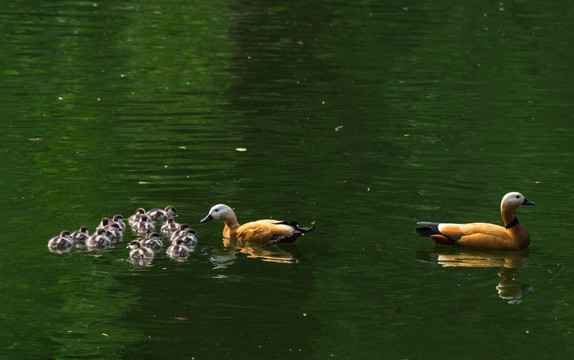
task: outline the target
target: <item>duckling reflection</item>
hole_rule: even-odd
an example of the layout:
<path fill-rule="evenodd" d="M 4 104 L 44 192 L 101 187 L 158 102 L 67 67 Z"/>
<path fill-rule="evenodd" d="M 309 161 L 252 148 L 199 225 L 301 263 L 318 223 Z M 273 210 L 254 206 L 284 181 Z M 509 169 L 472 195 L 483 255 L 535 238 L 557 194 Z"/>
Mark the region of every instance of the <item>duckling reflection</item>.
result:
<path fill-rule="evenodd" d="M 525 285 L 515 280 L 516 275 L 527 265 L 529 254 L 529 248 L 517 251 L 491 251 L 469 250 L 448 247 L 437 245 L 429 250 L 431 251 L 418 254 L 417 259 L 435 262 L 444 267 L 474 267 L 501 268 L 501 270 L 496 274 L 502 278 L 496 287 L 499 297 L 511 303 L 519 303 L 523 295 L 533 290 L 531 286 Z"/>
<path fill-rule="evenodd" d="M 265 261 L 280 263 L 297 263 L 298 261 L 292 254 L 283 250 L 276 246 L 272 246 L 264 244 L 249 242 L 233 239 L 223 238 L 223 248 L 219 251 L 212 253 L 210 259 L 213 264 L 215 269 L 225 268 L 233 264 L 236 258 L 238 253 L 246 254 L 248 258 L 256 258 Z"/>

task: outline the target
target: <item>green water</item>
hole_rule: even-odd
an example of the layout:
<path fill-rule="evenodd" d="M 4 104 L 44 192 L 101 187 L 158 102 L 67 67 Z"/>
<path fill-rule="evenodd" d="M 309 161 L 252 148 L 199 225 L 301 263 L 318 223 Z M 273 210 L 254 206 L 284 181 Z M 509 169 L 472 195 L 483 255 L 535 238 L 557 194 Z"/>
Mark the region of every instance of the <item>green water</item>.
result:
<path fill-rule="evenodd" d="M 445 359 L 512 359 L 569 358 L 574 348 L 573 270 L 570 204 L 573 198 L 574 87 L 572 6 L 569 2 L 503 2 L 247 1 L 63 2 L 51 1 L 3 1 L 0 16 L 0 200 L 3 211 L 0 300 L 0 354 L 2 359 L 223 359 Z M 102 217 L 120 213 L 127 217 L 138 207 L 163 207 L 170 204 L 178 208 L 179 222 L 188 222 L 199 234 L 199 246 L 186 261 L 176 262 L 160 252 L 148 267 L 130 264 L 126 244 L 132 235 L 104 250 L 73 249 L 67 254 L 53 254 L 45 247 L 50 236 L 87 225 L 92 232 Z M 413 234 L 416 221 L 501 222 L 497 207 L 507 191 L 519 191 L 538 205 L 517 211 L 532 237 L 530 250 L 517 253 L 470 252 L 438 246 Z M 306 226 L 314 222 L 316 229 L 293 244 L 271 247 L 222 242 L 220 222 L 198 223 L 217 202 L 234 207 L 241 222 L 268 217 L 295 220 Z"/>

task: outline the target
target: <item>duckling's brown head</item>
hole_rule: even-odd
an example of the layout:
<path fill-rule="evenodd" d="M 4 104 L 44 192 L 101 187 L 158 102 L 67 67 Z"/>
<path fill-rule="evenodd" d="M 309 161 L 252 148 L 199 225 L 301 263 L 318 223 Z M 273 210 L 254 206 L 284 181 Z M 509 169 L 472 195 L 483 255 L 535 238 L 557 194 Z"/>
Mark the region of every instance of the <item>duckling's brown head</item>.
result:
<path fill-rule="evenodd" d="M 232 209 L 228 206 L 224 204 L 217 204 L 212 207 L 206 217 L 199 222 L 203 223 L 213 219 L 217 219 L 222 220 L 227 222 L 227 221 L 235 218 L 235 214 Z"/>

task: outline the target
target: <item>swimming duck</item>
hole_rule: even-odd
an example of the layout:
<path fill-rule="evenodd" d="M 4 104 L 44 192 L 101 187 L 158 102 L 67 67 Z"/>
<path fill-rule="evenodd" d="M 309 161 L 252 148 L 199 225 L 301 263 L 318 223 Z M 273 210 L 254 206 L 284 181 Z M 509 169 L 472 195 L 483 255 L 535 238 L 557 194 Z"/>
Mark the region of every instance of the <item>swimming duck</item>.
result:
<path fill-rule="evenodd" d="M 136 209 L 135 214 L 131 215 L 128 219 L 128 224 L 131 225 L 135 224 L 135 223 L 139 222 L 141 216 L 146 215 L 146 213 L 145 209 L 141 208 L 137 208 L 139 209 Z"/>
<path fill-rule="evenodd" d="M 87 226 L 82 226 L 80 229 L 72 233 L 71 236 L 73 243 L 78 244 L 83 244 L 90 236 L 89 230 Z"/>
<path fill-rule="evenodd" d="M 118 224 L 122 232 L 125 231 L 126 225 L 124 221 L 123 220 L 123 216 L 120 214 L 115 214 L 112 220 L 114 222 Z"/>
<path fill-rule="evenodd" d="M 187 229 L 190 229 L 189 225 L 185 223 L 179 225 L 179 229 L 173 232 L 170 236 L 170 241 L 172 241 L 172 243 L 175 239 L 184 235 L 187 233 Z"/>
<path fill-rule="evenodd" d="M 430 237 L 438 244 L 461 246 L 461 247 L 488 250 L 519 250 L 528 247 L 530 242 L 530 236 L 526 229 L 518 220 L 515 213 L 516 209 L 521 205 L 535 205 L 535 203 L 526 199 L 523 195 L 518 192 L 510 192 L 503 197 L 500 205 L 501 213 L 505 226 L 501 226 L 487 223 L 474 223 L 460 224 L 444 223 L 422 222 L 416 223 L 424 226 L 416 229 L 417 234 Z"/>
<path fill-rule="evenodd" d="M 123 232 L 120 227 L 119 223 L 115 222 L 111 222 L 104 228 L 106 231 L 106 235 L 111 241 L 116 240 L 117 240 L 123 237 Z"/>
<path fill-rule="evenodd" d="M 161 226 L 161 229 L 160 229 L 163 234 L 170 235 L 176 231 L 179 230 L 180 226 L 173 218 L 168 218 L 165 223 Z"/>
<path fill-rule="evenodd" d="M 129 254 L 129 257 L 133 259 L 153 259 L 154 255 L 154 252 L 150 249 L 142 245 L 140 241 L 136 240 L 134 240 L 130 242 L 126 248 L 130 248 L 131 250 Z"/>
<path fill-rule="evenodd" d="M 88 247 L 92 247 L 107 246 L 111 244 L 111 240 L 107 237 L 106 233 L 106 229 L 100 228 L 92 235 L 86 240 L 86 244 Z"/>
<path fill-rule="evenodd" d="M 100 222 L 96 229 L 96 230 L 103 229 L 107 228 L 107 227 L 111 222 L 109 218 L 105 217 L 103 217 Z"/>
<path fill-rule="evenodd" d="M 190 250 L 189 248 L 185 246 L 184 241 L 183 239 L 177 239 L 166 251 L 166 252 L 169 256 L 176 257 L 186 257 L 190 254 Z"/>
<path fill-rule="evenodd" d="M 73 245 L 73 240 L 72 240 L 70 232 L 66 230 L 65 230 L 60 233 L 61 234 L 50 239 L 48 243 L 48 247 L 53 249 L 60 248 L 65 248 L 69 247 Z"/>
<path fill-rule="evenodd" d="M 155 227 L 152 223 L 148 221 L 149 218 L 145 215 L 141 215 L 136 223 L 132 224 L 131 227 L 132 232 L 139 233 L 149 233 L 155 231 Z"/>
<path fill-rule="evenodd" d="M 218 204 L 211 208 L 208 215 L 200 221 L 203 223 L 213 219 L 218 219 L 225 222 L 223 233 L 223 237 L 247 241 L 270 244 L 273 243 L 289 243 L 293 242 L 304 233 L 314 230 L 314 226 L 301 228 L 299 224 L 293 221 L 284 221 L 267 219 L 254 221 L 240 225 L 234 212 L 230 207 L 224 204 Z"/>
<path fill-rule="evenodd" d="M 195 246 L 197 243 L 197 237 L 194 229 L 189 228 L 185 230 L 184 229 L 185 233 L 181 234 L 173 239 L 171 239 L 172 243 L 174 243 L 178 240 L 183 240 L 185 246 L 190 247 Z"/>
<path fill-rule="evenodd" d="M 149 235 L 146 239 L 142 240 L 141 241 L 141 245 L 148 248 L 153 249 L 158 249 L 162 247 L 163 246 L 163 242 L 161 237 L 160 236 L 157 232 L 153 232 L 149 234 Z"/>
<path fill-rule="evenodd" d="M 160 209 L 154 209 L 150 210 L 146 213 L 149 218 L 153 221 L 156 221 L 165 220 L 169 218 L 173 218 L 176 214 L 176 210 L 173 206 L 169 205 L 170 206 L 166 206 L 164 210 Z"/>

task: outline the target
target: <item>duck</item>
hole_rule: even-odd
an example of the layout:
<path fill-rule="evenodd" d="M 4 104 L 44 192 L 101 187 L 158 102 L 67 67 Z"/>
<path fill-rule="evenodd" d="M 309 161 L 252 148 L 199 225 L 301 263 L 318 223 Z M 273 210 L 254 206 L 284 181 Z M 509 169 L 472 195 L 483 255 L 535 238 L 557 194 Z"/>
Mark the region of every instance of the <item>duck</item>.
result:
<path fill-rule="evenodd" d="M 131 215 L 128 219 L 128 224 L 131 225 L 135 224 L 135 223 L 139 222 L 141 216 L 146 215 L 146 212 L 144 208 L 138 208 L 137 210 L 136 208 L 135 214 Z"/>
<path fill-rule="evenodd" d="M 176 210 L 174 206 L 168 205 L 163 210 L 161 209 L 152 209 L 148 211 L 146 213 L 150 220 L 155 221 L 160 221 L 175 217 L 176 213 Z"/>
<path fill-rule="evenodd" d="M 79 230 L 75 231 L 71 234 L 71 238 L 74 244 L 83 244 L 90 236 L 89 230 L 87 226 L 81 226 Z"/>
<path fill-rule="evenodd" d="M 162 233 L 169 236 L 176 231 L 179 230 L 180 226 L 173 218 L 168 218 L 164 224 L 162 225 L 160 229 Z"/>
<path fill-rule="evenodd" d="M 182 239 L 177 239 L 166 251 L 166 252 L 169 256 L 176 257 L 185 257 L 189 256 L 190 252 L 190 250 L 186 245 L 185 247 L 184 240 Z"/>
<path fill-rule="evenodd" d="M 123 216 L 120 214 L 115 214 L 112 219 L 113 222 L 118 224 L 122 232 L 125 231 L 126 225 L 124 221 L 123 220 Z"/>
<path fill-rule="evenodd" d="M 461 224 L 429 222 L 419 222 L 416 224 L 423 225 L 415 230 L 418 235 L 430 237 L 438 244 L 457 246 L 471 249 L 492 250 L 519 250 L 527 248 L 530 243 L 530 236 L 527 230 L 518 220 L 516 216 L 516 209 L 522 205 L 535 205 L 535 203 L 526 199 L 520 192 L 509 192 L 503 196 L 500 206 L 501 215 L 504 222 L 504 226 L 487 223 L 471 223 Z"/>
<path fill-rule="evenodd" d="M 154 257 L 154 252 L 150 249 L 142 245 L 140 241 L 138 240 L 134 240 L 130 242 L 126 248 L 130 248 L 131 250 L 128 256 L 132 259 L 153 259 Z"/>
<path fill-rule="evenodd" d="M 111 244 L 111 241 L 106 234 L 106 229 L 102 228 L 100 228 L 92 235 L 86 240 L 86 246 L 91 247 L 107 246 Z"/>
<path fill-rule="evenodd" d="M 96 231 L 100 229 L 104 229 L 108 227 L 108 226 L 111 222 L 109 218 L 107 217 L 103 217 L 100 222 L 96 229 Z"/>
<path fill-rule="evenodd" d="M 158 249 L 162 247 L 163 246 L 163 242 L 161 237 L 160 236 L 157 232 L 151 232 L 148 237 L 143 240 L 141 240 L 141 245 L 152 249 Z"/>
<path fill-rule="evenodd" d="M 314 230 L 315 226 L 305 227 L 301 227 L 297 222 L 267 219 L 259 220 L 246 223 L 242 225 L 239 224 L 235 213 L 228 205 L 222 204 L 217 204 L 212 207 L 207 216 L 200 221 L 202 223 L 215 219 L 224 221 L 223 237 L 227 238 L 266 244 L 283 243 L 292 243 L 303 234 Z"/>
<path fill-rule="evenodd" d="M 152 223 L 148 221 L 150 219 L 145 215 L 141 215 L 138 221 L 131 225 L 131 228 L 132 232 L 139 233 L 150 233 L 154 231 L 155 231 L 155 227 Z"/>
<path fill-rule="evenodd" d="M 188 229 L 190 229 L 189 225 L 186 223 L 184 223 L 179 225 L 179 228 L 170 235 L 170 241 L 172 241 L 172 242 L 177 238 L 182 236 L 186 234 Z"/>
<path fill-rule="evenodd" d="M 196 246 L 197 242 L 197 236 L 194 229 L 189 228 L 185 230 L 185 233 L 181 234 L 173 239 L 171 239 L 171 242 L 174 243 L 178 240 L 183 240 L 184 244 L 188 247 Z"/>
<path fill-rule="evenodd" d="M 58 249 L 71 247 L 74 243 L 72 239 L 71 234 L 68 230 L 63 230 L 59 235 L 54 237 L 50 239 L 48 243 L 48 247 L 54 249 Z"/>
<path fill-rule="evenodd" d="M 117 240 L 123 237 L 123 232 L 120 227 L 120 225 L 116 222 L 111 222 L 104 228 L 106 232 L 106 236 L 111 240 Z"/>

